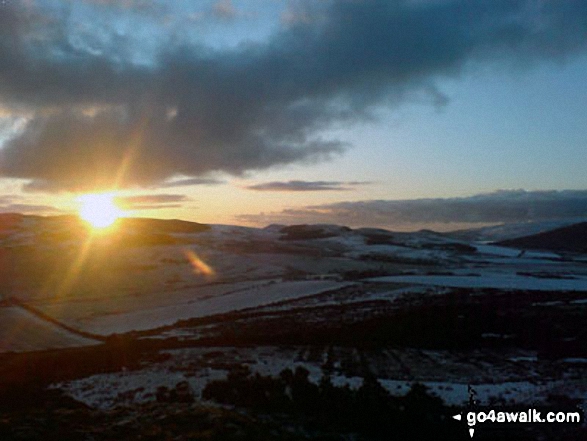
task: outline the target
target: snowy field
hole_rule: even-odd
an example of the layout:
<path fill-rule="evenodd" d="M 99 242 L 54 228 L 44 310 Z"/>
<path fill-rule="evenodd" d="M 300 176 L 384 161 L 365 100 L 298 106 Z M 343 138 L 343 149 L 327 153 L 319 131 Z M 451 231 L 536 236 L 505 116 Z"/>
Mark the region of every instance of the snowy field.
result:
<path fill-rule="evenodd" d="M 79 336 L 44 320 L 19 307 L 13 306 L 0 307 L 0 352 L 19 352 L 34 351 L 58 348 L 90 346 L 101 342 Z"/>
<path fill-rule="evenodd" d="M 146 330 L 173 324 L 180 320 L 230 312 L 313 295 L 351 285 L 351 283 L 326 280 L 310 281 L 287 281 L 271 280 L 267 281 L 248 282 L 240 284 L 222 284 L 198 287 L 192 290 L 193 294 L 186 293 L 176 296 L 172 293 L 163 293 L 159 296 L 151 296 L 147 298 L 103 299 L 76 304 L 69 308 L 65 305 L 47 305 L 44 311 L 75 327 L 94 334 L 105 335 L 128 332 L 135 330 Z"/>
<path fill-rule="evenodd" d="M 335 385 L 359 388 L 366 374 L 373 374 L 392 395 L 405 395 L 416 381 L 449 404 L 464 405 L 469 399 L 469 384 L 476 391 L 476 399 L 483 404 L 535 403 L 552 394 L 587 399 L 585 353 L 580 349 L 582 325 L 572 321 L 583 314 L 587 289 L 587 269 L 581 256 L 522 250 L 458 240 L 431 232 L 395 233 L 372 229 L 352 229 L 328 225 L 284 229 L 280 225 L 261 229 L 217 225 L 201 233 L 170 234 L 171 242 L 110 248 L 107 244 L 92 250 L 73 272 L 69 262 L 79 249 L 71 244 L 47 242 L 41 248 L 27 247 L 35 237 L 23 233 L 10 239 L 11 250 L 18 249 L 17 290 L 5 296 L 5 307 L 0 308 L 0 350 L 17 352 L 91 345 L 99 343 L 57 326 L 53 321 L 98 336 L 149 330 L 148 335 L 124 335 L 120 340 L 147 352 L 134 371 L 115 365 L 89 376 L 53 385 L 89 406 L 103 409 L 156 400 L 158 389 L 188 384 L 194 396 L 200 397 L 206 384 L 244 366 L 261 375 L 276 376 L 285 369 L 306 368 L 314 384 L 327 374 Z M 508 304 L 508 321 L 496 324 L 496 329 L 478 330 L 469 321 L 457 322 L 467 332 L 471 329 L 475 347 L 446 345 L 441 336 L 452 335 L 452 314 L 476 313 L 484 321 L 485 307 L 494 305 L 484 287 L 505 291 L 538 291 L 519 293 L 520 306 Z M 519 337 L 512 347 L 516 330 L 508 326 L 519 317 L 561 330 L 545 348 Z M 413 330 L 420 322 L 402 311 L 425 311 L 428 306 L 449 314 L 430 331 L 422 328 L 419 336 L 402 335 L 403 329 Z M 461 293 L 450 288 L 478 289 L 471 298 L 482 307 L 466 309 L 457 303 Z M 183 324 L 179 321 L 241 311 L 238 332 L 228 316 Z M 10 303 L 11 298 L 52 318 L 46 320 Z M 52 263 L 51 284 L 45 285 L 45 263 Z M 116 339 L 109 339 L 103 347 L 116 353 Z M 68 276 L 66 290 L 60 291 L 62 275 Z M 204 342 L 228 347 L 197 347 Z"/>
<path fill-rule="evenodd" d="M 195 396 L 199 397 L 208 382 L 226 378 L 229 371 L 236 366 L 248 366 L 252 374 L 277 377 L 284 369 L 294 369 L 301 367 L 309 371 L 309 380 L 317 384 L 325 373 L 322 365 L 329 357 L 327 352 L 317 353 L 310 349 L 308 351 L 270 347 L 242 348 L 220 348 L 195 348 L 165 351 L 170 357 L 167 361 L 132 371 L 96 375 L 82 379 L 53 385 L 53 387 L 62 389 L 75 399 L 95 408 L 110 409 L 120 405 L 152 401 L 156 399 L 157 389 L 161 387 L 172 389 L 179 383 L 186 382 Z M 550 381 L 533 380 L 523 380 L 520 374 L 510 373 L 486 382 L 480 381 L 464 382 L 458 375 L 449 373 L 446 380 L 440 379 L 443 375 L 436 368 L 438 379 L 432 380 L 415 376 L 409 379 L 391 379 L 386 376 L 378 379 L 381 385 L 393 395 L 404 396 L 416 382 L 425 385 L 431 393 L 441 398 L 448 405 L 465 406 L 470 399 L 469 386 L 474 390 L 475 398 L 480 405 L 519 404 L 533 404 L 546 400 L 549 394 L 565 394 L 573 398 L 587 399 L 587 382 L 580 378 Z M 342 373 L 338 370 L 329 374 L 334 386 L 348 386 L 352 389 L 358 389 L 363 383 L 362 377 Z M 420 370 L 432 369 L 424 365 L 429 355 L 428 351 L 407 350 L 394 352 L 420 366 Z M 452 355 L 440 352 L 436 355 L 446 363 L 447 373 L 452 370 L 459 371 L 459 364 Z"/>
<path fill-rule="evenodd" d="M 580 381 L 561 381 L 544 384 L 538 384 L 524 381 L 518 382 L 505 382 L 473 384 L 453 382 L 433 382 L 423 381 L 422 384 L 429 388 L 430 392 L 439 397 L 448 405 L 463 406 L 469 402 L 469 385 L 473 390 L 475 399 L 479 405 L 515 404 L 533 404 L 546 400 L 549 394 L 573 391 L 571 395 L 576 398 L 586 399 L 587 395 L 587 383 Z M 391 393 L 395 395 L 405 395 L 414 382 L 381 379 L 380 383 Z"/>
<path fill-rule="evenodd" d="M 475 249 L 476 247 L 478 253 L 506 257 L 523 257 L 531 259 L 560 259 L 560 255 L 553 253 L 549 252 L 529 251 L 524 251 L 516 249 L 499 246 L 482 244 L 475 244 Z"/>
<path fill-rule="evenodd" d="M 545 278 L 540 278 L 524 276 L 516 274 L 499 273 L 484 273 L 477 276 L 449 275 L 393 276 L 374 278 L 370 279 L 371 282 L 390 283 L 408 283 L 422 285 L 429 285 L 459 288 L 488 288 L 512 290 L 564 291 L 587 291 L 587 277 L 578 277 L 573 279 Z"/>
<path fill-rule="evenodd" d="M 562 261 L 559 254 L 515 249 L 492 245 L 469 243 L 430 232 L 408 233 L 394 233 L 371 229 L 352 230 L 330 225 L 310 226 L 298 229 L 299 239 L 284 236 L 279 225 L 262 229 L 215 225 L 205 232 L 173 235 L 181 244 L 120 248 L 106 258 L 93 260 L 87 274 L 82 271 L 67 295 L 57 295 L 51 290 L 21 297 L 32 307 L 73 328 L 100 335 L 146 330 L 173 324 L 177 321 L 257 307 L 298 299 L 306 299 L 295 304 L 307 306 L 331 306 L 372 301 L 392 302 L 406 294 L 417 294 L 420 287 L 490 288 L 512 290 L 571 291 L 587 291 L 587 269 L 576 261 Z M 382 277 L 364 277 L 354 283 L 358 291 L 347 298 L 322 294 L 352 285 L 346 275 L 380 273 Z M 199 256 L 213 271 L 211 275 L 200 274 L 187 257 L 191 254 Z M 391 284 L 387 289 L 374 292 L 360 287 L 366 283 Z M 320 230 L 326 237 L 306 238 Z M 276 305 L 277 310 L 286 310 L 288 305 Z M 541 273 L 535 278 L 529 273 Z"/>

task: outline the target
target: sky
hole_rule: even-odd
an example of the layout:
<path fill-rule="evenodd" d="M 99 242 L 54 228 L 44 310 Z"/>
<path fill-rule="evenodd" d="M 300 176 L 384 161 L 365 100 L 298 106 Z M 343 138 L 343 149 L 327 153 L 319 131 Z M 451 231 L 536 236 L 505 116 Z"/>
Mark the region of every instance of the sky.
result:
<path fill-rule="evenodd" d="M 446 230 L 500 223 L 587 218 L 587 3 L 581 0 L 246 0 L 174 0 L 6 0 L 0 3 L 0 211 L 48 215 L 76 212 L 79 194 L 111 191 L 129 215 L 260 226 L 275 223 L 335 223 L 405 230 L 427 228 Z"/>

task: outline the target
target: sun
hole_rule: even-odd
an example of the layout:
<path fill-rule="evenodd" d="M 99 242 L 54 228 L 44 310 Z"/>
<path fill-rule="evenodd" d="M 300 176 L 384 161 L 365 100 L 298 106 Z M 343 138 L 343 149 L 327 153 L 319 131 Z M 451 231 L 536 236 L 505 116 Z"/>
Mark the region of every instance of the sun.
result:
<path fill-rule="evenodd" d="M 81 205 L 79 212 L 80 218 L 90 224 L 95 229 L 100 230 L 105 229 L 113 225 L 117 219 L 121 217 L 124 213 L 115 205 L 113 193 L 103 193 L 101 194 L 88 194 L 80 196 L 77 198 Z"/>

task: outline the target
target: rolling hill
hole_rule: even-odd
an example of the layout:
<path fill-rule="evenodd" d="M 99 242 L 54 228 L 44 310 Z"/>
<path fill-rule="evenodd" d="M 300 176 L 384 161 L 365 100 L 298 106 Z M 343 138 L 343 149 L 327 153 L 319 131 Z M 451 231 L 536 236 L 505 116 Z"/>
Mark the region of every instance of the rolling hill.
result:
<path fill-rule="evenodd" d="M 545 232 L 519 238 L 497 242 L 498 245 L 526 249 L 530 249 L 573 252 L 583 253 L 587 252 L 587 221 L 579 223 Z"/>

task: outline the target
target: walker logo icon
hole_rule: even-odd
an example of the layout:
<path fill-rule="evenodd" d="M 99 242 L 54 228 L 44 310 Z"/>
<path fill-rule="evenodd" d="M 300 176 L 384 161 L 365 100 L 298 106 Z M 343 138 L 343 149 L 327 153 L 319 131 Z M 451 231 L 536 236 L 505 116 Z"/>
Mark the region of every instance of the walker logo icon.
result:
<path fill-rule="evenodd" d="M 453 416 L 453 419 L 458 420 L 456 421 L 460 421 L 462 420 L 462 416 L 461 414 L 457 414 Z M 469 428 L 469 433 L 471 438 L 473 437 L 474 433 L 474 428 Z"/>

